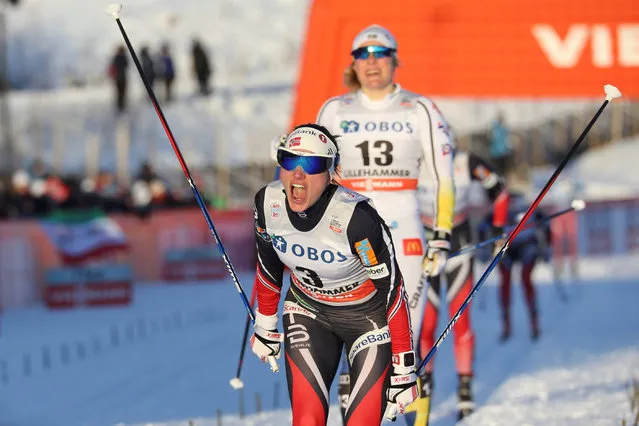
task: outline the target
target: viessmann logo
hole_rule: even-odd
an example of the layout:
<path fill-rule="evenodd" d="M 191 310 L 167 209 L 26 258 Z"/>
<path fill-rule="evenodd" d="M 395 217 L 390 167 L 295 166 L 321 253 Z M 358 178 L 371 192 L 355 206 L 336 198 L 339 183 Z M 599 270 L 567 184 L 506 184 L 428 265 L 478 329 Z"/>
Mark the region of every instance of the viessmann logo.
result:
<path fill-rule="evenodd" d="M 534 24 L 531 31 L 542 51 L 552 66 L 558 68 L 575 68 L 582 59 L 587 60 L 596 68 L 610 68 L 615 66 L 628 67 L 639 67 L 639 23 L 626 23 L 617 25 L 576 23 L 569 26 L 567 32 L 556 29 L 553 25 L 545 23 Z M 591 54 L 589 60 L 583 57 L 589 53 Z"/>

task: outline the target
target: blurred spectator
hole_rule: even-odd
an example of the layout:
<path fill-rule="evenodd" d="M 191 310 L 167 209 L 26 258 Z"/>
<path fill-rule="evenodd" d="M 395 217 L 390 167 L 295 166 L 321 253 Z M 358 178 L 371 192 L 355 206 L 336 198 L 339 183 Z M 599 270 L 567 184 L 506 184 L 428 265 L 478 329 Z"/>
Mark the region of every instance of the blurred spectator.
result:
<path fill-rule="evenodd" d="M 7 197 L 9 201 L 8 214 L 9 217 L 32 217 L 35 213 L 35 201 L 32 196 L 30 190 L 30 180 L 29 175 L 26 171 L 21 169 L 16 171 L 12 176 L 11 187 Z"/>
<path fill-rule="evenodd" d="M 143 180 L 148 183 L 157 178 L 159 177 L 153 168 L 150 163 L 146 162 L 145 162 L 141 164 L 140 170 L 137 175 L 136 178 L 138 180 Z"/>
<path fill-rule="evenodd" d="M 33 212 L 34 216 L 43 216 L 48 214 L 55 209 L 55 202 L 51 199 L 47 193 L 47 182 L 43 179 L 36 179 L 31 182 L 29 190 L 33 204 Z"/>
<path fill-rule="evenodd" d="M 168 191 L 164 182 L 160 179 L 156 178 L 149 183 L 149 187 L 151 194 L 152 199 L 152 203 L 157 206 L 162 206 L 167 205 L 170 201 L 170 195 Z"/>
<path fill-rule="evenodd" d="M 153 59 L 150 54 L 148 46 L 144 45 L 141 49 L 140 54 L 140 60 L 143 72 L 151 88 L 153 88 L 156 77 L 155 63 Z"/>
<path fill-rule="evenodd" d="M 126 208 L 124 197 L 125 193 L 124 189 L 119 186 L 113 173 L 106 171 L 101 171 L 98 176 L 95 185 L 95 193 L 98 195 L 101 202 L 102 209 L 108 212 L 113 212 L 124 211 Z"/>
<path fill-rule="evenodd" d="M 116 108 L 118 112 L 123 112 L 126 107 L 127 77 L 128 61 L 126 54 L 125 47 L 121 45 L 117 47 L 116 52 L 111 61 L 108 72 L 109 76 L 114 82 L 116 94 Z"/>
<path fill-rule="evenodd" d="M 151 212 L 152 206 L 152 197 L 148 182 L 138 179 L 133 184 L 131 190 L 131 195 L 132 207 L 137 215 L 142 218 L 148 218 Z"/>
<path fill-rule="evenodd" d="M 175 71 L 173 59 L 171 55 L 169 45 L 166 43 L 164 43 L 161 48 L 159 69 L 158 76 L 164 81 L 165 89 L 165 99 L 168 103 L 173 99 L 173 84 L 175 77 Z"/>
<path fill-rule="evenodd" d="M 165 183 L 153 169 L 150 163 L 146 162 L 142 164 L 140 171 L 136 177 L 131 190 L 131 199 L 136 213 L 141 217 L 147 217 L 151 213 L 153 209 L 166 207 L 172 203 L 170 194 Z"/>
<path fill-rule="evenodd" d="M 79 204 L 83 207 L 97 206 L 100 205 L 101 207 L 101 200 L 99 196 L 96 191 L 97 184 L 95 180 L 89 177 L 82 179 L 79 185 L 80 193 L 80 200 Z"/>
<path fill-rule="evenodd" d="M 193 69 L 198 85 L 200 94 L 205 95 L 209 95 L 211 92 L 209 85 L 209 79 L 211 76 L 213 71 L 209 59 L 208 55 L 199 39 L 193 39 L 192 52 Z"/>
<path fill-rule="evenodd" d="M 94 178 L 70 176 L 64 178 L 51 173 L 40 160 L 35 160 L 29 167 L 19 170 L 9 177 L 5 184 L 0 179 L 0 218 L 11 218 L 11 219 L 44 217 L 59 209 L 65 210 L 90 207 L 99 207 L 107 213 L 134 213 L 141 217 L 148 217 L 155 210 L 197 205 L 190 188 L 186 186 L 171 187 L 148 163 L 143 164 L 130 189 L 120 185 L 112 171 L 102 171 Z"/>
<path fill-rule="evenodd" d="M 9 196 L 8 186 L 4 180 L 0 180 L 0 218 L 5 218 L 9 216 L 10 197 Z"/>
<path fill-rule="evenodd" d="M 500 112 L 496 119 L 492 124 L 489 136 L 489 151 L 492 162 L 498 170 L 500 174 L 505 175 L 509 170 L 509 164 L 512 151 L 510 141 L 510 133 L 504 123 L 503 115 Z"/>
<path fill-rule="evenodd" d="M 43 179 L 47 179 L 49 175 L 48 167 L 44 163 L 40 158 L 35 158 L 27 169 L 27 171 L 31 179 L 35 179 L 38 178 Z"/>
<path fill-rule="evenodd" d="M 46 184 L 46 193 L 47 195 L 55 205 L 61 207 L 66 205 L 70 201 L 71 195 L 71 191 L 68 185 L 60 177 L 53 175 L 49 175 L 45 182 Z"/>

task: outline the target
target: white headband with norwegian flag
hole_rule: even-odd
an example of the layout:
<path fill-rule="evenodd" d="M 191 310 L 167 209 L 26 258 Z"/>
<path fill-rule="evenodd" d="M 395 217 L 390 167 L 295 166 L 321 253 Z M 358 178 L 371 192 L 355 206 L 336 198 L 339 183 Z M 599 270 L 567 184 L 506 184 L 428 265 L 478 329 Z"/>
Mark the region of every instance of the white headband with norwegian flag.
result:
<path fill-rule="evenodd" d="M 305 127 L 298 128 L 289 134 L 281 149 L 300 155 L 314 155 L 334 158 L 337 152 L 337 147 L 329 137 L 322 132 L 312 127 Z"/>

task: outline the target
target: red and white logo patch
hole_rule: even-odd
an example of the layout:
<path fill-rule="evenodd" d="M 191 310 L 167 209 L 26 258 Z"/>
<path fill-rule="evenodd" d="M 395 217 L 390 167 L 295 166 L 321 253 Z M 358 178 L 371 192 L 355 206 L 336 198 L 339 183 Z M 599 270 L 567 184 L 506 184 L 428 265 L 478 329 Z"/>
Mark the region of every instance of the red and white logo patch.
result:
<path fill-rule="evenodd" d="M 301 144 L 301 137 L 299 136 L 297 137 L 295 137 L 289 140 L 289 143 L 288 148 L 298 146 Z"/>
<path fill-rule="evenodd" d="M 275 201 L 270 204 L 271 216 L 273 218 L 280 218 L 281 214 L 281 206 L 279 202 Z"/>

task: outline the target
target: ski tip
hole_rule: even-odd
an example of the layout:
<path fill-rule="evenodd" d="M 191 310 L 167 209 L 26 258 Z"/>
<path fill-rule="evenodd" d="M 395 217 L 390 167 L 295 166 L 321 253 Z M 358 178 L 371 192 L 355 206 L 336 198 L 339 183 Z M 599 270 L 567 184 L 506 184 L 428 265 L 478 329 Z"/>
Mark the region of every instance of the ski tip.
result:
<path fill-rule="evenodd" d="M 236 390 L 240 389 L 244 387 L 244 385 L 241 379 L 237 377 L 234 377 L 234 378 L 230 380 L 230 385 Z"/>
<path fill-rule="evenodd" d="M 606 100 L 609 101 L 613 100 L 613 99 L 621 97 L 622 95 L 618 88 L 612 85 L 608 84 L 604 85 L 604 90 L 606 94 Z"/>
<path fill-rule="evenodd" d="M 122 4 L 118 4 L 114 3 L 108 6 L 106 10 L 106 13 L 110 15 L 115 19 L 119 19 L 119 12 L 120 12 L 122 8 Z"/>
<path fill-rule="evenodd" d="M 580 199 L 576 199 L 571 202 L 571 206 L 575 211 L 579 211 L 584 209 L 586 205 L 585 201 Z"/>

